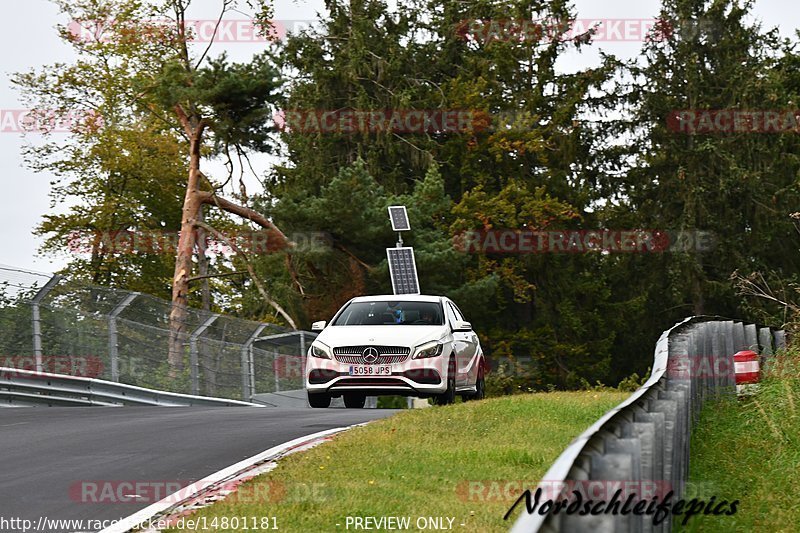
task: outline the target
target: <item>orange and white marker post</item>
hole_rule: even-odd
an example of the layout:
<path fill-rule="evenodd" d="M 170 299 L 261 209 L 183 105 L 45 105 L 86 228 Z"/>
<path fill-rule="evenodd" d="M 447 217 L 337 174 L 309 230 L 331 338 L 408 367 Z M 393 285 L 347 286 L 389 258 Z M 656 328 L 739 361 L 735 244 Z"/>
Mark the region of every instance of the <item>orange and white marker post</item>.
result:
<path fill-rule="evenodd" d="M 760 381 L 760 359 L 758 354 L 751 350 L 745 350 L 734 353 L 734 368 L 737 393 L 751 392 L 752 386 Z"/>
<path fill-rule="evenodd" d="M 737 352 L 734 356 L 734 366 L 736 385 L 745 384 L 758 383 L 760 380 L 760 363 L 759 356 L 755 351 L 748 350 Z"/>

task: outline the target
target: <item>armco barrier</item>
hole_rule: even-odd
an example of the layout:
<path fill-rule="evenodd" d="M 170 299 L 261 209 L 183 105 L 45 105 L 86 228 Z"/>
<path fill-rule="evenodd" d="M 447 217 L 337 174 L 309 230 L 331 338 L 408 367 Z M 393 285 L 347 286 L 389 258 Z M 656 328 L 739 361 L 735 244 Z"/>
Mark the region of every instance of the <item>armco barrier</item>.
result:
<path fill-rule="evenodd" d="M 758 352 L 767 366 L 774 350 L 785 346 L 784 331 L 715 317 L 690 317 L 661 334 L 656 346 L 652 373 L 646 383 L 622 403 L 607 413 L 573 441 L 550 468 L 539 485 L 543 495 L 542 503 L 551 496 L 555 499 L 553 486 L 573 486 L 575 482 L 589 487 L 593 480 L 611 487 L 615 480 L 634 486 L 653 486 L 674 490 L 673 503 L 682 497 L 688 473 L 690 433 L 705 400 L 735 389 L 733 355 L 738 351 L 748 349 Z M 655 526 L 652 515 L 620 514 L 568 514 L 564 512 L 539 514 L 540 507 L 530 514 L 523 499 L 513 512 L 520 513 L 511 533 L 546 532 L 586 532 L 590 531 L 627 533 L 661 531 L 668 532 L 672 527 L 672 516 Z"/>
<path fill-rule="evenodd" d="M 219 398 L 196 396 L 162 391 L 96 379 L 0 367 L 0 406 L 32 406 L 36 405 L 57 406 L 113 406 L 136 405 L 171 406 L 242 406 L 263 407 L 260 405 L 241 401 Z"/>

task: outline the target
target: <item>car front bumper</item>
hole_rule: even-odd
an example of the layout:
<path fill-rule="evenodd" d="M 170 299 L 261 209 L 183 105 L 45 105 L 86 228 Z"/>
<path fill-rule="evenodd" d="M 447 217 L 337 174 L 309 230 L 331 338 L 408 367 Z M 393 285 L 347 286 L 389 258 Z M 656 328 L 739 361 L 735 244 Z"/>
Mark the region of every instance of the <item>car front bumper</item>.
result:
<path fill-rule="evenodd" d="M 335 397 L 347 392 L 357 392 L 372 396 L 381 395 L 427 396 L 443 393 L 447 387 L 447 356 L 444 354 L 437 357 L 414 359 L 409 356 L 405 361 L 388 364 L 374 364 L 370 365 L 349 363 L 330 359 L 319 358 L 308 355 L 305 374 L 305 387 L 311 393 L 328 393 Z M 350 369 L 354 367 L 390 367 L 390 373 L 382 373 L 378 375 L 352 375 Z"/>

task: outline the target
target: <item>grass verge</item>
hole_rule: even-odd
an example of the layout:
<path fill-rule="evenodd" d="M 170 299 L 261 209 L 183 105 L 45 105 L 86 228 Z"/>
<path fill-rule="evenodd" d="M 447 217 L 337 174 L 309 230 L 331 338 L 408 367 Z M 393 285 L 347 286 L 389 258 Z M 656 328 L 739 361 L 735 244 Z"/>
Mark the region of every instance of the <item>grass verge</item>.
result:
<path fill-rule="evenodd" d="M 626 398 L 630 393 L 589 391 L 526 394 L 426 409 L 410 410 L 347 432 L 313 449 L 281 460 L 277 468 L 242 485 L 238 494 L 191 515 L 193 519 L 204 518 L 207 525 L 216 519 L 218 531 L 248 531 L 242 525 L 241 518 L 275 517 L 278 530 L 292 532 L 323 531 L 347 531 L 347 517 L 409 517 L 411 531 L 420 529 L 416 521 L 422 517 L 443 517 L 442 525 L 458 531 L 508 531 L 511 521 L 503 521 L 503 516 L 519 493 L 519 485 L 511 485 L 512 492 L 506 491 L 507 483 L 522 483 L 532 488 L 569 443 L 605 412 Z M 239 527 L 218 527 L 233 517 L 240 517 Z M 171 529 L 170 531 L 202 531 L 198 529 Z"/>
<path fill-rule="evenodd" d="M 737 400 L 731 395 L 704 408 L 698 425 L 694 428 L 691 443 L 692 451 L 687 499 L 694 497 L 707 501 L 713 496 L 730 501 L 739 500 L 737 513 L 731 516 L 693 516 L 685 527 L 676 526 L 676 530 L 698 532 L 800 531 L 800 501 L 798 497 L 798 481 L 800 472 L 800 349 L 795 348 L 779 355 L 754 395 Z"/>

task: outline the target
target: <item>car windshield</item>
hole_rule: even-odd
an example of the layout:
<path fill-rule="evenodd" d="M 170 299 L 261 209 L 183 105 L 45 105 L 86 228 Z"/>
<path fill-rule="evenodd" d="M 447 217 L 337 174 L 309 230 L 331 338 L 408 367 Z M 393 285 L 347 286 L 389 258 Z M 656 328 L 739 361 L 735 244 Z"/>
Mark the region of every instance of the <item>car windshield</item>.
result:
<path fill-rule="evenodd" d="M 351 302 L 334 321 L 332 325 L 443 325 L 443 314 L 440 304 L 435 302 L 409 301 L 371 301 L 367 302 Z"/>

